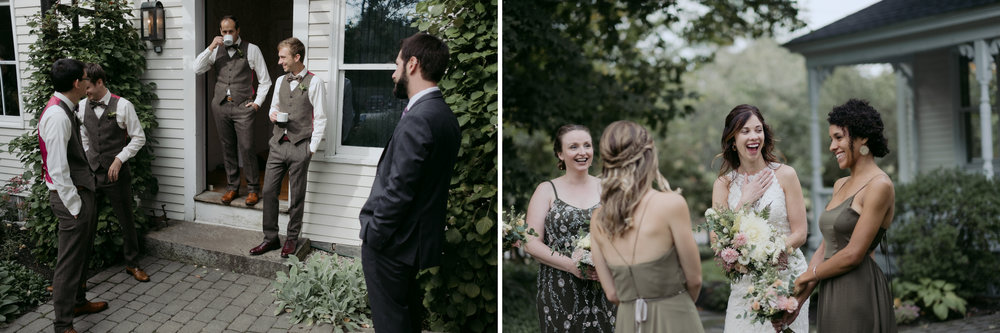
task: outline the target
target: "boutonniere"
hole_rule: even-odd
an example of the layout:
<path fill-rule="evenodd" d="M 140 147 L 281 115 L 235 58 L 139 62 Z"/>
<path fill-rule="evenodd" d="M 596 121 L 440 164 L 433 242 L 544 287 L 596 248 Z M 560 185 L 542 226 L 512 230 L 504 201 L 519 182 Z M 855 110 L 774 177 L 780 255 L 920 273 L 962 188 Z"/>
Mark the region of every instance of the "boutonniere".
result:
<path fill-rule="evenodd" d="M 308 90 L 308 86 L 302 82 L 301 82 L 297 85 L 297 89 L 302 90 L 300 91 L 305 92 Z"/>
<path fill-rule="evenodd" d="M 107 114 L 108 119 L 109 118 L 116 118 L 117 114 L 117 113 L 113 111 Z"/>
<path fill-rule="evenodd" d="M 236 56 L 239 57 L 244 57 L 242 50 L 240 48 L 236 48 Z"/>

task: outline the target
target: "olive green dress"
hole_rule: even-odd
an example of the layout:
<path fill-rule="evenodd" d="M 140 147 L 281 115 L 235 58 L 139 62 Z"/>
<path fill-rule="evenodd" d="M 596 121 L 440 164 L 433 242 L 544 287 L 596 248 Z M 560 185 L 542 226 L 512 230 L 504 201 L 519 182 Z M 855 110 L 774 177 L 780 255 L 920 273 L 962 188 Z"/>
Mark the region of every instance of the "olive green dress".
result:
<path fill-rule="evenodd" d="M 620 266 L 609 265 L 620 302 L 618 308 L 615 332 L 704 332 L 703 327 L 695 305 L 687 291 L 685 280 L 675 248 L 654 261 L 630 265 Z M 642 312 L 645 312 L 645 319 L 640 321 Z M 636 316 L 637 311 L 640 315 Z"/>
<path fill-rule="evenodd" d="M 820 333 L 835 332 L 897 332 L 892 297 L 887 279 L 870 255 L 865 255 L 861 263 L 850 271 L 838 276 L 822 280 L 819 285 L 817 326 Z M 836 207 L 823 213 L 820 218 L 819 225 L 826 244 L 825 258 L 829 259 L 838 251 L 846 247 L 860 216 L 858 212 L 850 208 L 854 199 L 853 195 Z M 867 250 L 872 253 L 887 231 L 881 227 Z"/>

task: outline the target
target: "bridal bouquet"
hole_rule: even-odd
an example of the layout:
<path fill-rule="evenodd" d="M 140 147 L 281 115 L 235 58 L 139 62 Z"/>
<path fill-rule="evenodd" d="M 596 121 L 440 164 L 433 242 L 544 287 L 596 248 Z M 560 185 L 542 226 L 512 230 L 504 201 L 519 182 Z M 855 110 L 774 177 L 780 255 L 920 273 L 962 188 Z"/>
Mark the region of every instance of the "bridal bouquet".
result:
<path fill-rule="evenodd" d="M 591 249 L 591 240 L 590 233 L 585 232 L 581 229 L 580 233 L 575 243 L 575 248 L 583 251 L 583 255 L 577 265 L 582 275 L 586 276 L 591 271 L 595 270 L 590 249 Z"/>
<path fill-rule="evenodd" d="M 527 226 L 524 213 L 516 213 L 513 208 L 511 208 L 503 213 L 504 217 L 502 224 L 503 236 L 503 249 L 508 250 L 516 247 L 520 247 L 526 241 L 528 235 L 534 236 L 538 236 L 538 234 L 534 229 Z"/>
<path fill-rule="evenodd" d="M 785 237 L 776 230 L 773 230 L 767 220 L 770 208 L 768 207 L 759 213 L 745 207 L 739 210 L 717 210 L 710 208 L 705 212 L 706 222 L 699 230 L 706 228 L 715 234 L 715 239 L 711 245 L 716 258 L 728 278 L 733 281 L 747 274 L 756 275 L 775 267 L 781 270 L 787 267 L 788 255 L 784 241 Z"/>
<path fill-rule="evenodd" d="M 760 273 L 749 288 L 744 298 L 749 300 L 751 309 L 746 309 L 742 315 L 737 315 L 736 319 L 749 318 L 752 323 L 770 324 L 775 320 L 781 319 L 786 313 L 791 313 L 798 309 L 799 305 L 798 301 L 794 296 L 794 278 L 790 276 L 784 277 L 775 266 Z M 790 328 L 784 327 L 778 332 L 793 332 Z"/>

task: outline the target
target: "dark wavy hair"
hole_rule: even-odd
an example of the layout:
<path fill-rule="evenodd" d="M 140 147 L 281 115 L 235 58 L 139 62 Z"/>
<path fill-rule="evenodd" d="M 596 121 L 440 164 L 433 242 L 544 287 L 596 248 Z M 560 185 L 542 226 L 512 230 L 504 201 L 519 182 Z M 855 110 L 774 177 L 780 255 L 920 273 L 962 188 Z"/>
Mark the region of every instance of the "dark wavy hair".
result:
<path fill-rule="evenodd" d="M 742 104 L 733 108 L 726 118 L 721 143 L 722 152 L 716 156 L 722 158 L 723 162 L 719 172 L 720 177 L 740 167 L 739 155 L 735 145 L 735 138 L 743 127 L 752 116 L 756 116 L 760 121 L 762 125 L 764 134 L 763 149 L 761 151 L 763 159 L 768 165 L 779 161 L 774 152 L 776 139 L 772 131 L 766 122 L 760 110 L 755 106 L 746 104 Z"/>
<path fill-rule="evenodd" d="M 562 152 L 562 137 L 566 134 L 572 131 L 576 130 L 580 130 L 590 134 L 590 130 L 586 127 L 582 125 L 574 124 L 568 124 L 560 127 L 557 131 L 554 137 L 553 144 L 553 153 L 556 157 L 558 161 L 557 165 L 559 170 L 565 170 L 566 168 L 565 162 L 562 160 L 558 160 L 558 154 Z"/>
<path fill-rule="evenodd" d="M 841 105 L 834 107 L 828 115 L 827 121 L 830 125 L 834 125 L 846 128 L 852 154 L 854 150 L 853 143 L 853 139 L 858 138 L 867 138 L 868 140 L 866 144 L 875 157 L 883 157 L 889 153 L 888 141 L 884 134 L 884 124 L 878 111 L 871 106 L 868 101 L 856 99 L 851 99 Z"/>

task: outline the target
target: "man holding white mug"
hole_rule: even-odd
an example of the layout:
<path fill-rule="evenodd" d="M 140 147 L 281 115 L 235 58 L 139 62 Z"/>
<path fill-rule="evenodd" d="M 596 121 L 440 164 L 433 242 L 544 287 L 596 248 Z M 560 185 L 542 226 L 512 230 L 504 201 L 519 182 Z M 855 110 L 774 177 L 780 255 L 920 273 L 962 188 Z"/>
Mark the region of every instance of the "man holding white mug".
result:
<path fill-rule="evenodd" d="M 305 51 L 304 43 L 292 36 L 277 45 L 279 62 L 286 74 L 278 78 L 269 113 L 270 120 L 276 124 L 269 142 L 270 149 L 266 165 L 263 189 L 263 212 L 262 223 L 264 238 L 262 243 L 250 250 L 250 255 L 259 255 L 278 248 L 280 244 L 278 233 L 278 199 L 284 175 L 287 170 L 289 179 L 288 193 L 289 209 L 289 219 L 286 239 L 280 257 L 285 258 L 296 251 L 298 234 L 301 229 L 306 190 L 308 169 L 312 155 L 316 152 L 325 133 L 326 119 L 325 109 L 326 103 L 326 91 L 324 81 L 305 69 L 304 61 Z"/>
<path fill-rule="evenodd" d="M 220 36 L 216 36 L 213 41 L 195 60 L 195 69 L 197 74 L 205 73 L 210 69 L 215 69 L 217 78 L 211 103 L 220 140 L 222 144 L 224 165 L 227 175 L 227 190 L 220 200 L 226 205 L 239 196 L 240 178 L 239 162 L 241 156 L 243 163 L 243 174 L 246 179 L 249 192 L 245 201 L 247 206 L 254 206 L 259 200 L 260 186 L 258 165 L 254 147 L 253 125 L 257 112 L 264 101 L 271 86 L 271 82 L 263 56 L 258 46 L 241 40 L 239 36 L 239 21 L 235 16 L 227 15 L 220 20 Z M 253 89 L 255 74 L 258 82 L 257 89 Z M 224 52 L 217 52 L 222 45 Z"/>

